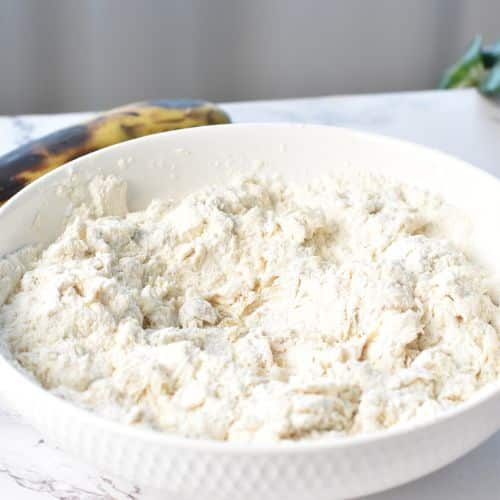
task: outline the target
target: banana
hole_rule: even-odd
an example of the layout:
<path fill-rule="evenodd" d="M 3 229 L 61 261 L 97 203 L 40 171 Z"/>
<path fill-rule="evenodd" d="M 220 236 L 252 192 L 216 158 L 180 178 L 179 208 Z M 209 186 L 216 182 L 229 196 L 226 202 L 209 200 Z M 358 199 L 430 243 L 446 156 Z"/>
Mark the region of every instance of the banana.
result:
<path fill-rule="evenodd" d="M 71 160 L 96 150 L 131 139 L 164 131 L 205 125 L 229 123 L 230 119 L 224 111 L 213 104 L 204 101 L 190 100 L 162 100 L 136 103 L 113 109 L 85 123 L 63 129 L 31 142 L 0 157 L 0 206 L 20 190 L 39 177 Z"/>

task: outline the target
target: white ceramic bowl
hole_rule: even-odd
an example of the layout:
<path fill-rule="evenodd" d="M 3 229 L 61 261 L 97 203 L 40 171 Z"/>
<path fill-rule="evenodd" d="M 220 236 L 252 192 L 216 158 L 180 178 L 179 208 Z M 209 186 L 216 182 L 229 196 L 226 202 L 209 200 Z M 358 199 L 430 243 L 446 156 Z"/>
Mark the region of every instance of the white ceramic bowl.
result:
<path fill-rule="evenodd" d="M 191 440 L 134 428 L 108 421 L 80 409 L 48 393 L 15 367 L 5 352 L 0 358 L 0 392 L 11 407 L 21 413 L 51 441 L 111 474 L 124 477 L 140 485 L 205 498 L 310 498 L 321 499 L 344 498 L 367 494 L 397 485 L 428 473 L 456 459 L 482 442 L 500 428 L 500 392 L 497 385 L 468 402 L 428 423 L 390 430 L 379 434 L 357 437 L 334 443 L 325 441 L 262 445 L 249 445 Z M 85 179 L 99 173 L 114 173 L 129 181 L 131 209 L 143 208 L 152 197 L 179 197 L 203 185 L 224 180 L 231 169 L 245 169 L 260 163 L 295 180 L 306 181 L 312 176 L 351 166 L 379 171 L 443 194 L 446 199 L 468 213 L 475 223 L 470 235 L 471 252 L 498 276 L 500 269 L 500 235 L 498 219 L 500 212 L 500 183 L 491 176 L 454 158 L 414 145 L 382 137 L 330 127 L 299 125 L 246 124 L 197 128 L 155 135 L 114 146 L 76 160 L 35 182 L 16 196 L 0 210 L 0 256 L 28 243 L 52 241 L 61 229 L 67 202 L 56 194 L 57 186 L 73 171 Z"/>

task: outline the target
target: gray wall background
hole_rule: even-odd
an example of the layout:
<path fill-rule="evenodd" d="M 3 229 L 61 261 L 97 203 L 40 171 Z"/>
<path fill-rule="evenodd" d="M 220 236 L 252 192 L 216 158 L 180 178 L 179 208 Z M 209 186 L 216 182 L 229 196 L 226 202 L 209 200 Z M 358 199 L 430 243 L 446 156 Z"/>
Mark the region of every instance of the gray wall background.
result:
<path fill-rule="evenodd" d="M 217 101 L 243 100 L 433 88 L 443 69 L 458 57 L 466 44 L 476 32 L 482 33 L 488 42 L 500 38 L 500 0 L 128 0 L 0 0 L 0 114 L 71 111 L 107 108 L 121 103 L 148 98 L 199 97 Z"/>

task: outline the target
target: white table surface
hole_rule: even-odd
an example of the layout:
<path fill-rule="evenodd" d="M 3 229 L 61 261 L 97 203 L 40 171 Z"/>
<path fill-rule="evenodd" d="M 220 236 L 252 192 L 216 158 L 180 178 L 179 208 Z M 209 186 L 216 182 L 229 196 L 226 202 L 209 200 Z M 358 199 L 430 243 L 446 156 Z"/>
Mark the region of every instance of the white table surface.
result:
<path fill-rule="evenodd" d="M 482 98 L 474 90 L 460 90 L 335 97 L 244 103 L 230 103 L 223 105 L 235 122 L 298 122 L 321 123 L 366 130 L 406 139 L 442 150 L 468 161 L 500 177 L 500 103 L 496 104 Z M 36 500 L 49 499 L 72 500 L 132 500 L 175 499 L 174 495 L 144 491 L 121 480 L 109 479 L 91 466 L 47 445 L 40 434 L 16 416 L 0 406 L 0 500 Z M 431 475 L 390 491 L 367 497 L 371 500 L 418 500 L 422 499 L 485 500 L 500 498 L 500 432 L 462 459 Z M 0 117 L 0 155 L 26 141 L 67 125 L 78 122 L 90 114 L 77 114 Z"/>

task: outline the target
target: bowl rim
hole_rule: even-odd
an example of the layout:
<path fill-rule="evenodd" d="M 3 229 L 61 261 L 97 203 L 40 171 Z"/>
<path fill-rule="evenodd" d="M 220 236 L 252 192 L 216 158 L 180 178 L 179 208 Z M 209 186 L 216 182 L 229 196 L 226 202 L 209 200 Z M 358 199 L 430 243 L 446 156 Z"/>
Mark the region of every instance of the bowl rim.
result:
<path fill-rule="evenodd" d="M 176 447 L 193 451 L 201 451 L 214 454 L 246 454 L 250 455 L 271 454 L 293 454 L 297 452 L 306 452 L 310 453 L 331 450 L 346 450 L 354 447 L 384 442 L 393 438 L 403 437 L 416 432 L 445 423 L 473 410 L 489 401 L 500 397 L 500 378 L 481 388 L 469 399 L 430 418 L 415 422 L 409 422 L 373 432 L 352 436 L 309 440 L 256 442 L 223 441 L 204 438 L 191 438 L 141 426 L 135 426 L 107 418 L 70 402 L 43 388 L 28 371 L 24 370 L 8 352 L 7 356 L 0 348 L 0 372 L 5 369 L 15 381 L 20 383 L 24 392 L 35 391 L 37 398 L 44 399 L 47 405 L 57 406 L 67 417 L 72 417 L 102 431 L 162 446 Z M 17 193 L 0 208 L 0 227 L 2 215 L 13 208 L 19 199 L 39 189 L 54 178 L 69 172 L 75 167 L 86 162 L 93 163 L 94 159 L 107 154 L 111 150 L 127 149 L 139 143 L 162 141 L 166 136 L 174 140 L 176 135 L 183 135 L 205 133 L 209 130 L 228 128 L 244 128 L 265 127 L 270 129 L 305 128 L 341 133 L 356 139 L 374 141 L 391 146 L 405 147 L 410 151 L 420 151 L 431 155 L 437 160 L 441 159 L 455 164 L 454 167 L 494 183 L 500 188 L 500 179 L 486 171 L 448 153 L 413 142 L 381 134 L 331 125 L 286 122 L 272 123 L 249 122 L 214 125 L 189 128 L 163 132 L 126 141 L 92 152 L 68 162 L 36 180 Z M 4 384 L 0 389 L 0 395 L 11 391 Z M 32 420 L 26 413 L 25 418 Z"/>

